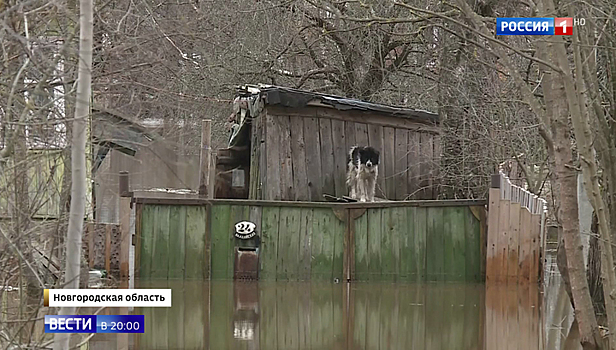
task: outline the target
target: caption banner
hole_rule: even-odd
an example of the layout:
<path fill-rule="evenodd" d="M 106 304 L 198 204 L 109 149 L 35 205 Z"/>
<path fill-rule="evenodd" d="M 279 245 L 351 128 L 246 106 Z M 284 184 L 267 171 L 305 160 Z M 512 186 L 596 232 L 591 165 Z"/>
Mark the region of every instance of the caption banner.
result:
<path fill-rule="evenodd" d="M 45 333 L 144 333 L 145 326 L 144 319 L 144 315 L 45 315 Z"/>
<path fill-rule="evenodd" d="M 171 289 L 44 289 L 44 306 L 49 307 L 171 307 Z"/>

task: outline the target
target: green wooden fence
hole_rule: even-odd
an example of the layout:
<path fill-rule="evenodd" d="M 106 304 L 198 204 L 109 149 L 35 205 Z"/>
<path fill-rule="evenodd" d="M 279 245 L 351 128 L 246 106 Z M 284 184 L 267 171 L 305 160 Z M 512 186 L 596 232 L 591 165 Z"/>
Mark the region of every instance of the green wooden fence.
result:
<path fill-rule="evenodd" d="M 287 281 L 316 280 L 330 281 L 347 278 L 358 281 L 384 281 L 401 282 L 424 281 L 482 281 L 485 275 L 485 232 L 479 202 L 463 201 L 428 201 L 373 203 L 367 205 L 229 200 L 171 202 L 137 198 L 136 263 L 138 277 L 156 279 L 232 279 L 234 270 L 234 250 L 236 242 L 232 234 L 235 223 L 245 220 L 254 222 L 261 237 L 259 280 Z"/>

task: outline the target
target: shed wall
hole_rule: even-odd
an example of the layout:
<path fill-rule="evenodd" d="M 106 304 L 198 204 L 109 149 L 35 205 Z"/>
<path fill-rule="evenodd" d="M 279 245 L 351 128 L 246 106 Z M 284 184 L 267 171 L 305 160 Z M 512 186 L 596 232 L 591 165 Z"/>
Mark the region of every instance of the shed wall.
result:
<path fill-rule="evenodd" d="M 251 199 L 302 201 L 323 201 L 323 194 L 341 196 L 349 194 L 346 185 L 346 172 L 348 152 L 353 145 L 370 145 L 380 150 L 381 154 L 377 184 L 376 197 L 391 200 L 420 199 L 435 199 L 437 195 L 437 175 L 440 150 L 440 136 L 435 126 L 419 124 L 403 118 L 388 117 L 367 113 L 347 112 L 314 107 L 296 110 L 270 107 L 254 120 L 253 133 L 253 147 L 251 169 Z"/>

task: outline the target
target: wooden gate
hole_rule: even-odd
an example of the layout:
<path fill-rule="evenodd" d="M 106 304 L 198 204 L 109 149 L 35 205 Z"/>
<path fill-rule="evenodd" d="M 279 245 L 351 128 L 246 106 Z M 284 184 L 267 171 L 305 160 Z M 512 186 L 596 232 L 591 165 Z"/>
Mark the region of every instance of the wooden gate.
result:
<path fill-rule="evenodd" d="M 488 240 L 486 282 L 502 282 L 535 283 L 542 279 L 541 259 L 545 240 L 545 220 L 547 209 L 546 201 L 518 186 L 512 184 L 508 177 L 501 173 L 492 177 L 492 184 L 489 194 L 488 221 Z"/>

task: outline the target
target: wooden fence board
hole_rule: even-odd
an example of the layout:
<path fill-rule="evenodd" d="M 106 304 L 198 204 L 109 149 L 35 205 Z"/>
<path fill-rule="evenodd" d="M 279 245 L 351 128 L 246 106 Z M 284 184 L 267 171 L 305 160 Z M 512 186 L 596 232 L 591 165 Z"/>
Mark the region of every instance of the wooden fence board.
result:
<path fill-rule="evenodd" d="M 426 262 L 427 250 L 428 216 L 428 208 L 408 208 L 408 210 L 412 212 L 412 216 L 408 216 L 414 221 L 409 222 L 409 226 L 412 225 L 415 233 L 413 241 L 414 247 L 414 264 L 416 268 L 414 272 L 415 276 L 413 281 L 421 281 L 425 280 L 427 272 L 427 267 Z"/>
<path fill-rule="evenodd" d="M 152 278 L 159 279 L 168 279 L 169 259 L 169 218 L 170 206 L 158 206 L 156 215 L 156 219 L 158 222 L 157 228 L 154 233 L 154 241 L 152 249 Z"/>
<path fill-rule="evenodd" d="M 383 167 L 382 165 L 379 170 L 380 176 L 384 175 L 386 180 L 386 198 L 390 200 L 396 200 L 396 188 L 394 180 L 395 176 L 395 166 L 394 162 L 395 158 L 395 129 L 391 127 L 384 127 L 383 144 L 383 150 L 381 153 Z M 381 173 L 382 169 L 385 172 Z"/>
<path fill-rule="evenodd" d="M 291 149 L 292 157 L 292 164 L 295 200 L 306 201 L 310 199 L 310 195 L 309 188 L 306 184 L 307 175 L 306 162 L 306 156 L 304 136 L 304 129 L 303 118 L 290 118 Z"/>
<path fill-rule="evenodd" d="M 336 219 L 332 221 L 333 235 L 333 253 L 332 274 L 332 278 L 341 281 L 343 280 L 344 264 L 344 240 L 346 233 L 346 223 L 337 218 L 332 210 L 332 216 Z"/>
<path fill-rule="evenodd" d="M 261 229 L 262 233 L 261 242 L 261 255 L 260 262 L 261 264 L 260 279 L 265 280 L 275 280 L 277 273 L 278 235 L 280 207 L 263 207 L 262 225 Z"/>
<path fill-rule="evenodd" d="M 421 199 L 430 199 L 430 192 L 431 194 L 430 185 L 430 175 L 431 165 L 429 160 L 431 159 L 433 151 L 432 136 L 427 133 L 419 133 L 420 143 L 420 153 L 419 160 L 420 164 L 419 183 L 420 188 L 419 197 Z"/>
<path fill-rule="evenodd" d="M 301 208 L 290 208 L 282 207 L 280 210 L 280 218 L 278 240 L 277 269 L 276 280 L 297 280 L 299 273 L 299 260 L 300 230 Z"/>
<path fill-rule="evenodd" d="M 279 138 L 282 131 L 280 128 L 278 121 L 278 117 L 267 114 L 265 114 L 267 131 L 266 138 L 266 158 L 266 169 L 261 169 L 261 171 L 265 170 L 265 180 L 267 185 L 265 189 L 264 198 L 270 200 L 281 200 L 281 186 L 280 155 Z"/>
<path fill-rule="evenodd" d="M 313 234 L 313 226 L 312 222 L 313 218 L 313 209 L 307 208 L 301 208 L 300 218 L 299 239 L 299 256 L 298 279 L 302 281 L 310 280 L 311 268 L 311 241 Z"/>
<path fill-rule="evenodd" d="M 322 193 L 333 195 L 335 194 L 334 172 L 335 168 L 334 161 L 334 147 L 332 137 L 332 127 L 330 119 L 323 118 L 319 118 L 320 148 L 321 164 L 322 162 L 321 175 L 322 187 L 321 189 Z"/>
<path fill-rule="evenodd" d="M 518 257 L 519 253 L 520 237 L 520 203 L 513 202 L 510 206 L 509 223 L 510 224 L 509 229 L 508 256 L 507 255 L 508 263 L 508 280 L 512 282 L 516 282 L 520 273 Z"/>
<path fill-rule="evenodd" d="M 232 232 L 228 232 L 230 217 L 231 205 L 214 205 L 212 208 L 212 222 L 210 223 L 211 227 L 212 242 L 211 273 L 212 279 L 225 279 L 229 274 L 230 269 L 228 265 L 229 261 L 228 257 L 231 253 L 230 245 L 232 238 Z M 187 242 L 187 250 L 188 248 L 188 240 Z"/>
<path fill-rule="evenodd" d="M 520 224 L 521 222 L 520 231 L 520 248 L 519 252 L 520 272 L 518 279 L 521 283 L 530 281 L 530 277 L 532 261 L 531 253 L 532 247 L 531 226 L 531 213 L 525 208 L 520 209 Z"/>
<path fill-rule="evenodd" d="M 409 168 L 407 172 L 407 190 L 411 199 L 416 199 L 420 197 L 418 191 L 420 187 L 420 176 L 419 178 L 420 170 L 420 137 L 418 132 L 414 131 L 409 131 L 407 148 L 407 163 Z"/>
<path fill-rule="evenodd" d="M 455 265 L 454 256 L 456 252 L 454 245 L 454 236 L 453 232 L 456 228 L 455 219 L 456 219 L 452 208 L 443 208 L 442 214 L 443 230 L 439 232 L 440 231 L 433 232 L 434 235 L 441 237 L 443 246 L 443 253 L 441 257 L 443 266 L 442 271 L 444 280 L 454 279 L 454 275 Z"/>
<path fill-rule="evenodd" d="M 322 169 L 320 149 L 319 145 L 321 144 L 319 128 L 318 118 L 304 118 L 304 131 L 306 160 L 306 167 L 309 191 L 311 201 L 318 201 L 322 200 L 322 191 L 323 187 L 322 178 Z"/>
<path fill-rule="evenodd" d="M 452 258 L 452 264 L 450 270 L 450 278 L 447 280 L 454 281 L 466 281 L 466 255 L 472 253 L 467 250 L 467 238 L 466 213 L 470 210 L 466 208 L 446 208 L 450 212 L 451 222 L 451 231 L 450 231 L 452 242 L 453 251 Z"/>
<path fill-rule="evenodd" d="M 368 221 L 368 265 L 369 281 L 380 281 L 382 278 L 382 247 L 381 249 L 382 240 L 381 236 L 382 232 L 382 223 L 381 225 L 383 211 L 376 209 L 367 209 Z"/>
<path fill-rule="evenodd" d="M 381 242 L 380 246 L 381 254 L 381 280 L 386 281 L 395 281 L 396 263 L 394 252 L 395 248 L 394 237 L 397 234 L 394 231 L 392 207 L 382 212 L 381 223 Z"/>
<path fill-rule="evenodd" d="M 416 259 L 417 252 L 415 249 L 415 236 L 418 234 L 413 223 L 415 219 L 414 214 L 415 211 L 409 209 L 413 208 L 397 208 L 397 229 L 400 233 L 399 240 L 399 250 L 398 254 L 400 263 L 399 273 L 397 279 L 402 282 L 412 282 L 417 272 Z"/>
<path fill-rule="evenodd" d="M 475 216 L 471 210 L 467 208 L 464 208 L 465 217 L 464 221 L 465 227 L 464 231 L 466 235 L 465 264 L 465 269 L 466 281 L 470 281 L 481 282 L 481 264 L 482 254 L 480 245 L 486 242 L 482 242 L 480 233 L 481 231 L 481 222 Z"/>
<path fill-rule="evenodd" d="M 531 276 L 535 279 L 530 282 L 536 283 L 540 275 L 540 270 L 539 272 L 540 264 L 540 246 L 541 238 L 540 240 L 541 220 L 541 215 L 533 214 L 531 217 Z"/>
<path fill-rule="evenodd" d="M 313 236 L 312 255 L 311 276 L 313 280 L 318 280 L 333 281 L 333 276 L 334 239 L 334 236 L 337 232 L 336 228 L 339 227 L 338 220 L 330 209 L 315 209 L 313 216 Z"/>
<path fill-rule="evenodd" d="M 368 247 L 369 247 L 368 224 L 368 214 L 364 214 L 355 220 L 355 276 L 356 280 L 361 281 L 369 280 L 369 252 Z"/>
<path fill-rule="evenodd" d="M 489 192 L 488 221 L 487 247 L 486 258 L 486 279 L 489 283 L 492 279 L 496 279 L 497 269 L 497 263 L 499 228 L 500 196 L 500 188 L 490 188 Z"/>
<path fill-rule="evenodd" d="M 346 138 L 345 134 L 344 121 L 335 119 L 331 119 L 332 129 L 332 137 L 334 153 L 334 176 L 335 196 L 340 197 L 348 194 L 346 184 L 347 158 L 348 150 L 346 147 Z"/>
<path fill-rule="evenodd" d="M 230 211 L 228 225 L 226 231 L 228 235 L 229 239 L 229 244 L 227 258 L 227 264 L 228 268 L 227 275 L 226 279 L 232 279 L 234 275 L 235 269 L 235 246 L 242 247 L 248 242 L 242 240 L 238 240 L 232 235 L 235 231 L 235 224 L 239 222 L 249 220 L 250 218 L 250 210 L 249 206 L 241 205 L 237 206 L 231 206 Z"/>
<path fill-rule="evenodd" d="M 508 274 L 507 267 L 508 269 L 508 255 L 509 229 L 509 223 L 510 207 L 511 201 L 509 200 L 501 199 L 499 207 L 499 226 L 497 242 L 497 252 L 495 260 L 496 268 L 495 275 L 497 281 L 501 282 L 507 278 Z"/>
<path fill-rule="evenodd" d="M 405 129 L 395 129 L 395 149 L 394 153 L 395 159 L 395 164 L 394 168 L 395 174 L 394 178 L 395 180 L 395 187 L 396 199 L 400 200 L 404 200 L 408 194 L 407 186 L 408 158 L 408 131 Z"/>
<path fill-rule="evenodd" d="M 141 250 L 139 263 L 140 267 L 139 270 L 140 278 L 151 278 L 152 254 L 152 247 L 155 227 L 157 224 L 157 220 L 155 220 L 156 208 L 155 206 L 147 205 L 143 209 L 142 214 L 143 220 L 141 225 L 142 229 Z"/>
<path fill-rule="evenodd" d="M 184 272 L 185 264 L 184 266 L 186 231 L 186 212 L 187 208 L 184 206 L 170 206 L 169 223 L 170 232 L 169 251 L 169 266 L 168 279 L 184 279 Z"/>
<path fill-rule="evenodd" d="M 206 207 L 188 207 L 186 210 L 186 224 L 185 265 L 185 279 L 195 279 L 199 280 L 205 278 L 206 265 L 207 257 L 205 257 L 206 211 Z M 227 252 L 229 252 L 228 243 L 227 245 Z M 231 233 L 227 233 L 228 238 Z"/>
<path fill-rule="evenodd" d="M 379 125 L 372 124 L 368 124 L 368 141 L 369 145 L 379 150 L 382 155 L 383 149 L 383 126 Z M 385 183 L 385 179 L 384 172 L 377 177 L 377 188 L 374 195 L 385 199 L 386 188 Z M 380 169 L 383 170 L 382 166 Z"/>
<path fill-rule="evenodd" d="M 438 208 L 432 207 L 427 209 L 426 245 L 426 252 L 430 252 L 426 257 L 426 272 L 428 281 L 444 281 L 444 259 L 443 257 L 445 253 L 443 242 L 443 230 L 444 232 L 443 212 L 444 208 Z"/>
<path fill-rule="evenodd" d="M 280 166 L 280 184 L 281 198 L 288 199 L 295 198 L 294 188 L 296 188 L 293 175 L 293 163 L 291 146 L 292 142 L 290 131 L 290 121 L 288 116 L 277 116 L 278 122 L 280 129 L 279 143 L 280 161 L 279 168 Z"/>

